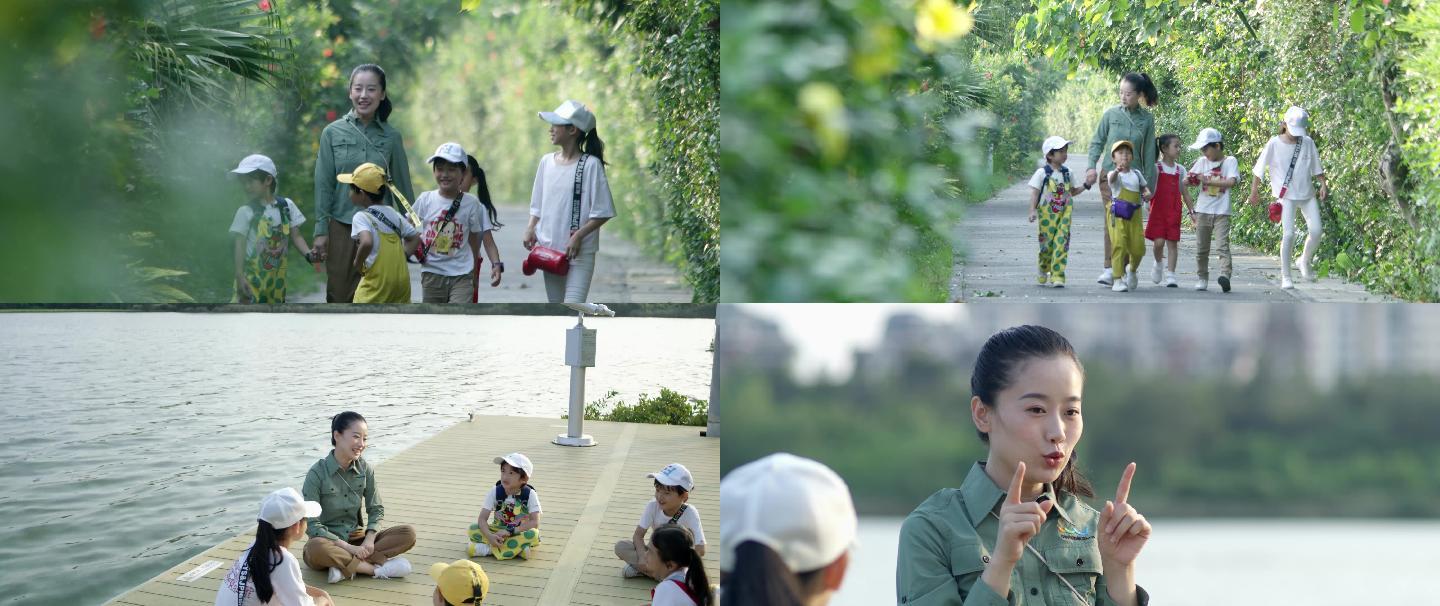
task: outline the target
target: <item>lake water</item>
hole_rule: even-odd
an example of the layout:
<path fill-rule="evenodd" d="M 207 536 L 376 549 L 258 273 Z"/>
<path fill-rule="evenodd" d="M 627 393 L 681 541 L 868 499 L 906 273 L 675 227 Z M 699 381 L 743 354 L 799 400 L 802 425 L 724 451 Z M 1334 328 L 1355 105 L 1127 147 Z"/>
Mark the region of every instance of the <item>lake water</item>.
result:
<path fill-rule="evenodd" d="M 483 414 L 556 417 L 567 412 L 569 368 L 563 365 L 564 331 L 576 323 L 573 317 L 335 314 L 0 313 L 0 604 L 100 604 L 210 546 L 250 528 L 261 496 L 283 485 L 300 486 L 307 468 L 329 451 L 328 417 L 347 408 L 359 411 L 369 420 L 371 442 L 365 457 L 378 463 L 475 412 Z M 613 389 L 629 404 L 642 392 L 658 396 L 660 386 L 708 400 L 714 320 L 605 318 L 586 320 L 598 332 L 596 366 L 587 371 L 587 402 Z"/>
<path fill-rule="evenodd" d="M 1433 548 L 1440 540 L 1440 522 L 1385 520 L 1313 519 L 1246 520 L 1220 519 L 1161 520 L 1150 520 L 1155 531 L 1136 564 L 1137 581 L 1151 595 L 1152 603 L 1174 606 L 1229 604 L 1262 604 L 1318 606 L 1366 604 L 1440 604 L 1432 578 L 1440 566 L 1440 553 Z M 857 547 L 844 581 L 830 606 L 870 606 L 895 603 L 894 581 L 898 534 L 903 518 L 866 518 L 861 518 Z"/>

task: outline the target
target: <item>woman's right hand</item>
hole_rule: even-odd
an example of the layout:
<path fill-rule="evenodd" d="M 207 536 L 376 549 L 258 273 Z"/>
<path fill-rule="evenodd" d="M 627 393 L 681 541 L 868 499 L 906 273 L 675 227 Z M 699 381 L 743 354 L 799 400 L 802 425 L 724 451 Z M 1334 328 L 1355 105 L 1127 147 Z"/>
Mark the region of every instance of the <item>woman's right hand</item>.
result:
<path fill-rule="evenodd" d="M 1249 197 L 1249 203 L 1253 205 L 1258 205 L 1260 199 L 1258 190 L 1253 189 Z"/>
<path fill-rule="evenodd" d="M 1092 168 L 1087 169 L 1085 177 L 1085 183 L 1086 187 L 1093 186 L 1097 181 L 1098 177 L 1096 169 L 1092 167 Z"/>
<path fill-rule="evenodd" d="M 1020 496 L 1026 466 L 1022 461 L 1018 465 L 999 515 L 999 531 L 995 551 L 995 558 L 1004 562 L 1013 564 L 1019 562 L 1028 541 L 1039 533 L 1048 513 L 1053 507 L 1053 501 L 1037 502 L 1021 502 Z"/>
<path fill-rule="evenodd" d="M 316 236 L 311 246 L 314 256 L 315 262 L 321 262 L 325 260 L 327 247 L 328 236 L 324 235 Z"/>
<path fill-rule="evenodd" d="M 529 250 L 533 248 L 537 242 L 535 230 L 533 227 L 527 227 L 522 243 L 525 249 Z"/>

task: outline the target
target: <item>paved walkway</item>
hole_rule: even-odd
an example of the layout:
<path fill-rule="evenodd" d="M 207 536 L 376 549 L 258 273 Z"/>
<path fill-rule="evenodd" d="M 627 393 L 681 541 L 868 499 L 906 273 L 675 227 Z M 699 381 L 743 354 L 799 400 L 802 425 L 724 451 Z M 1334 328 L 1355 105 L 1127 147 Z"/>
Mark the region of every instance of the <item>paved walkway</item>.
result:
<path fill-rule="evenodd" d="M 677 269 L 654 259 L 645 254 L 634 244 L 602 228 L 601 246 L 589 297 L 589 301 L 609 304 L 634 302 L 649 303 L 689 303 L 692 299 L 692 289 L 684 282 Z M 506 267 L 500 287 L 489 287 L 489 260 L 482 270 L 484 281 L 480 287 L 479 299 L 481 303 L 547 302 L 542 272 L 527 277 L 522 273 L 521 265 L 526 253 L 522 241 L 529 214 L 527 206 L 503 205 L 496 208 L 504 228 L 493 232 L 500 256 Z M 422 299 L 420 265 L 410 262 L 412 301 L 419 303 Z M 299 303 L 325 303 L 323 282 L 318 289 L 299 298 Z M 308 270 L 302 263 L 301 270 Z"/>
<path fill-rule="evenodd" d="M 1261 301 L 1268 302 L 1307 301 L 1346 302 L 1377 302 L 1391 299 L 1366 292 L 1363 286 L 1328 277 L 1313 283 L 1297 281 L 1295 290 L 1281 290 L 1278 258 L 1232 242 L 1232 292 L 1223 294 L 1216 281 L 1219 263 L 1212 244 L 1210 291 L 1193 291 L 1196 280 L 1196 236 L 1187 219 L 1182 229 L 1177 268 L 1178 289 L 1152 283 L 1153 254 L 1150 241 L 1146 241 L 1146 257 L 1139 268 L 1139 290 L 1119 294 L 1096 282 L 1103 266 L 1103 216 L 1098 187 L 1077 196 L 1072 218 L 1072 233 L 1066 288 L 1040 287 L 1036 282 L 1036 225 L 1026 221 L 1032 191 L 1023 179 L 985 202 L 965 208 L 963 219 L 955 229 L 956 257 L 950 288 L 951 301 L 968 302 L 996 299 L 1047 302 Z M 1085 160 L 1072 154 L 1066 166 L 1083 177 Z M 1303 231 L 1297 235 L 1297 248 L 1303 240 Z M 1248 186 L 1239 187 L 1248 195 Z M 1293 275 L 1299 280 L 1298 268 Z"/>
<path fill-rule="evenodd" d="M 462 422 L 376 466 L 377 480 L 384 490 L 386 517 L 382 525 L 411 524 L 417 529 L 418 543 L 407 555 L 415 570 L 402 580 L 378 580 L 362 576 L 330 586 L 323 574 L 304 567 L 305 583 L 326 589 L 340 604 L 373 606 L 385 604 L 429 604 L 435 584 L 427 573 L 432 563 L 466 558 L 465 530 L 478 516 L 482 492 L 490 488 L 497 475 L 491 457 L 511 451 L 525 452 L 536 465 L 535 486 L 541 493 L 544 512 L 542 523 L 543 544 L 529 560 L 477 558 L 492 582 L 485 604 L 499 606 L 549 604 L 607 605 L 648 603 L 654 580 L 622 578 L 622 562 L 612 554 L 615 541 L 630 538 L 646 502 L 654 498 L 653 484 L 645 476 L 674 461 L 687 465 L 697 481 L 689 501 L 701 514 L 710 547 L 703 559 L 712 580 L 718 579 L 720 439 L 699 437 L 700 427 L 586 421 L 584 431 L 597 439 L 598 446 L 583 448 L 559 447 L 549 441 L 567 428 L 565 420 L 527 417 L 476 416 L 471 422 Z M 108 603 L 117 606 L 213 605 L 218 584 L 253 538 L 252 530 L 194 556 Z M 221 565 L 194 580 L 181 580 L 182 576 L 212 560 Z M 304 544 L 297 542 L 290 550 L 299 558 Z M 251 512 L 226 512 L 237 517 Z"/>

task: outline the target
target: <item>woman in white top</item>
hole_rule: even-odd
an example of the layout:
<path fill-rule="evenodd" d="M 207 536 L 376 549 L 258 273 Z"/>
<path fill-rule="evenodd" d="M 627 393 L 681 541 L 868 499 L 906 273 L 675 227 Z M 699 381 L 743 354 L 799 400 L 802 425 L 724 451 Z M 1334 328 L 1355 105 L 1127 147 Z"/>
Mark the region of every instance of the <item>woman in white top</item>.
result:
<path fill-rule="evenodd" d="M 1298 264 L 1302 278 L 1313 281 L 1315 276 L 1310 267 L 1322 233 L 1321 219 L 1317 201 L 1324 202 L 1327 196 L 1326 178 L 1314 141 L 1306 135 L 1309 121 L 1308 113 L 1300 107 L 1292 106 L 1286 111 L 1280 133 L 1269 140 L 1253 167 L 1252 187 L 1249 200 L 1251 204 L 1259 204 L 1258 190 L 1268 168 L 1272 194 L 1282 206 L 1281 219 L 1283 230 L 1280 258 L 1282 289 L 1294 289 L 1290 268 L 1295 234 L 1295 211 L 1298 206 L 1304 216 L 1307 227 L 1307 235 L 1303 251 Z M 1318 191 L 1311 181 L 1319 182 Z"/>
<path fill-rule="evenodd" d="M 530 218 L 523 241 L 526 250 L 539 246 L 565 253 L 569 261 L 569 270 L 564 276 L 545 272 L 545 284 L 548 300 L 552 303 L 586 302 L 599 246 L 599 228 L 616 214 L 604 169 L 603 143 L 595 131 L 595 117 L 584 105 L 574 101 L 566 101 L 553 112 L 542 112 L 538 115 L 551 125 L 549 131 L 551 142 L 560 147 L 560 151 L 542 156 L 532 191 Z"/>
<path fill-rule="evenodd" d="M 217 590 L 214 606 L 257 606 L 268 604 L 287 606 L 333 606 L 333 601 L 327 592 L 303 583 L 299 563 L 288 549 L 293 542 L 306 535 L 307 518 L 320 516 L 320 503 L 305 500 L 294 488 L 286 487 L 271 493 L 262 501 L 255 542 L 242 553 Z"/>

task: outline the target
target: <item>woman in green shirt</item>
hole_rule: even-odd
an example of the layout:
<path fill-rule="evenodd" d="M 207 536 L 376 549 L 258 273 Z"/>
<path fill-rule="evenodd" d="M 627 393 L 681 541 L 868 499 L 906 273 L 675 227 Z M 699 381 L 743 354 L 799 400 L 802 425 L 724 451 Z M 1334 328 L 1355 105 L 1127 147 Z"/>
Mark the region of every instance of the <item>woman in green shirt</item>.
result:
<path fill-rule="evenodd" d="M 1135 463 L 1125 469 L 1114 499 L 1098 512 L 1077 497 L 1094 495 L 1090 484 L 1076 467 L 1074 450 L 1082 435 L 1081 398 L 1084 371 L 1068 340 L 1052 330 L 1037 326 L 1019 326 L 993 335 L 981 349 L 972 374 L 971 418 L 989 450 L 986 460 L 975 463 L 960 488 L 941 489 L 913 511 L 902 525 L 897 564 L 897 602 L 908 605 L 1020 606 L 1093 605 L 1137 606 L 1148 604 L 1148 595 L 1134 581 L 1134 562 L 1151 534 L 1150 524 L 1127 502 Z"/>
<path fill-rule="evenodd" d="M 331 303 L 351 302 L 361 277 L 353 262 L 355 244 L 351 237 L 351 224 L 355 213 L 361 210 L 349 201 L 349 186 L 336 180 L 337 175 L 352 173 L 360 164 L 370 162 L 384 168 L 398 190 L 409 200 L 415 199 L 402 134 L 387 121 L 393 108 L 387 93 L 385 73 L 378 65 L 366 64 L 353 69 L 348 86 L 352 110 L 324 128 L 319 142 L 314 177 L 316 214 L 313 248 L 326 263 L 327 277 L 326 301 Z"/>
<path fill-rule="evenodd" d="M 1130 141 L 1135 147 L 1132 166 L 1141 171 L 1147 183 L 1155 183 L 1158 152 L 1153 114 L 1140 105 L 1154 107 L 1158 102 L 1158 93 L 1154 84 L 1146 74 L 1131 72 L 1122 76 L 1119 88 L 1120 104 L 1107 109 L 1102 115 L 1090 143 L 1085 184 L 1087 188 L 1098 181 L 1097 167 L 1102 171 L 1107 172 L 1114 169 L 1114 163 L 1109 153 L 1112 146 L 1119 141 Z M 1111 286 L 1111 240 L 1107 229 L 1104 233 L 1104 270 L 1097 282 Z M 1110 187 L 1106 181 L 1099 180 L 1100 190 L 1107 225 L 1109 221 L 1111 198 Z"/>
<path fill-rule="evenodd" d="M 347 411 L 331 418 L 332 452 L 312 465 L 301 489 L 305 500 L 321 504 L 321 516 L 310 519 L 307 531 L 309 538 L 303 550 L 303 561 L 314 570 L 328 570 L 330 584 L 353 576 L 357 573 L 383 578 L 401 578 L 411 571 L 411 563 L 399 555 L 410 550 L 417 540 L 413 527 L 406 525 L 395 526 L 377 532 L 384 510 L 375 479 L 373 468 L 361 458 L 368 434 L 368 424 L 359 413 Z M 362 499 L 368 522 L 361 526 Z"/>

